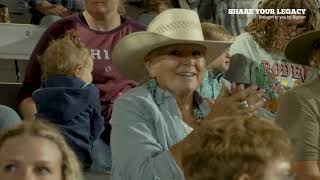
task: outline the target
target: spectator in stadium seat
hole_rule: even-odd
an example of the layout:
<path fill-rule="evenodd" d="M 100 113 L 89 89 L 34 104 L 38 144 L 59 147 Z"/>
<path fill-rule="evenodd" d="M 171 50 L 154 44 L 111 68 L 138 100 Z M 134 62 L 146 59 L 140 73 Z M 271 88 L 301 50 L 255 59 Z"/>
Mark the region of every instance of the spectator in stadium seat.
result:
<path fill-rule="evenodd" d="M 289 180 L 291 153 L 289 140 L 284 131 L 271 122 L 265 119 L 256 117 L 249 118 L 245 117 L 231 117 L 214 118 L 213 123 L 203 122 L 198 129 L 194 130 L 194 133 L 188 137 L 189 142 L 182 153 L 182 166 L 187 180 Z"/>
<path fill-rule="evenodd" d="M 101 111 L 99 99 L 99 91 L 92 83 L 92 77 L 93 61 L 91 57 L 90 52 L 79 40 L 78 36 L 71 32 L 60 39 L 54 40 L 39 58 L 41 66 L 43 80 L 40 88 L 32 94 L 32 98 L 36 104 L 37 108 L 37 117 L 48 121 L 56 125 L 76 154 L 82 164 L 82 168 L 87 170 L 90 169 L 95 159 L 92 158 L 93 143 L 99 138 L 103 129 L 103 118 L 100 113 Z"/>
<path fill-rule="evenodd" d="M 112 126 L 111 137 L 112 159 L 112 180 L 171 179 L 184 180 L 183 174 L 181 170 L 181 162 L 180 158 L 181 152 L 186 150 L 185 148 L 188 141 L 188 135 L 204 121 L 209 121 L 217 117 L 231 114 L 252 116 L 263 103 L 262 94 L 254 86 L 244 90 L 242 86 L 231 88 L 231 92 L 223 85 L 220 97 L 214 102 L 204 99 L 197 91 L 202 81 L 206 63 L 209 63 L 229 47 L 230 42 L 204 41 L 200 21 L 197 13 L 191 10 L 179 9 L 169 9 L 159 14 L 149 25 L 147 31 L 133 33 L 120 40 L 113 51 L 114 65 L 126 76 L 145 83 L 128 91 L 116 100 L 110 122 Z"/>
<path fill-rule="evenodd" d="M 43 123 L 38 120 L 31 122 L 24 122 L 17 127 L 10 130 L 0 136 L 0 179 L 15 180 L 78 180 L 82 180 L 82 174 L 79 163 L 75 155 L 55 128 L 49 125 Z"/>
<path fill-rule="evenodd" d="M 31 7 L 30 11 L 32 16 L 31 19 L 31 24 L 36 24 L 36 25 L 40 24 L 41 21 L 43 17 L 48 16 L 55 16 L 62 17 L 60 18 L 66 17 L 74 13 L 77 13 L 83 11 L 83 7 L 82 0 L 18 0 L 21 2 L 27 6 L 25 7 Z"/>
<path fill-rule="evenodd" d="M 225 51 L 209 64 L 207 64 L 207 71 L 205 72 L 203 81 L 200 87 L 200 92 L 204 98 L 205 97 L 212 98 L 213 100 L 217 98 L 221 89 L 222 85 L 223 82 L 227 83 L 230 87 L 230 83 L 226 80 L 224 78 L 224 73 L 229 69 L 230 61 L 230 56 L 228 50 L 225 50 Z M 208 23 L 201 23 L 203 33 L 204 37 L 205 40 L 218 41 L 232 41 L 233 37 L 224 27 L 216 24 Z"/>
<path fill-rule="evenodd" d="M 98 2 L 91 0 L 84 0 L 85 11 L 80 13 L 69 16 L 58 21 L 50 26 L 40 39 L 33 52 L 26 70 L 26 74 L 18 97 L 18 107 L 23 119 L 33 119 L 36 112 L 36 107 L 30 95 L 40 87 L 42 72 L 37 57 L 42 55 L 48 46 L 50 41 L 58 38 L 62 36 L 68 31 L 73 30 L 79 35 L 80 41 L 90 49 L 91 55 L 94 61 L 94 65 L 92 74 L 93 78 L 92 83 L 100 90 L 100 103 L 105 124 L 105 130 L 101 136 L 102 141 L 97 145 L 105 150 L 101 153 L 92 153 L 95 155 L 103 155 L 108 157 L 95 157 L 107 166 L 103 169 L 110 169 L 111 163 L 109 159 L 104 159 L 111 156 L 108 148 L 111 128 L 109 121 L 111 115 L 113 103 L 116 97 L 120 96 L 123 92 L 137 85 L 137 82 L 126 79 L 112 66 L 112 56 L 111 51 L 117 42 L 126 35 L 136 31 L 144 30 L 145 26 L 133 20 L 124 17 L 124 10 L 122 0 L 102 0 Z"/>
<path fill-rule="evenodd" d="M 319 75 L 320 65 L 320 30 L 315 30 L 300 35 L 289 42 L 285 49 L 285 54 L 287 58 L 295 63 L 314 67 L 317 71 L 318 77 L 312 81 L 304 84 L 289 91 L 280 98 L 279 106 L 276 115 L 276 123 L 286 131 L 291 141 L 293 153 L 293 171 L 295 174 L 295 180 L 315 180 L 320 179 L 320 168 L 319 164 L 320 160 L 320 148 L 319 144 L 320 138 L 319 134 L 320 130 L 320 79 Z"/>

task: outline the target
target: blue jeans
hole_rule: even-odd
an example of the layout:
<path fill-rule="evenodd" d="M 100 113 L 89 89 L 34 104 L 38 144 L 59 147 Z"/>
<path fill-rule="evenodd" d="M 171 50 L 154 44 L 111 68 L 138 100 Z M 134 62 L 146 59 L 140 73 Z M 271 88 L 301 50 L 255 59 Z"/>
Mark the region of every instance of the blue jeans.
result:
<path fill-rule="evenodd" d="M 91 156 L 92 158 L 92 162 L 91 171 L 98 172 L 103 172 L 101 173 L 110 172 L 111 170 L 111 163 L 112 165 L 111 156 L 111 150 L 110 146 L 106 144 L 103 140 L 99 139 L 97 139 L 93 144 L 93 148 Z"/>
<path fill-rule="evenodd" d="M 22 121 L 18 114 L 12 109 L 6 106 L 2 105 L 0 105 L 0 133 L 2 133 L 9 129 L 14 127 L 18 125 L 18 124 L 22 122 Z"/>

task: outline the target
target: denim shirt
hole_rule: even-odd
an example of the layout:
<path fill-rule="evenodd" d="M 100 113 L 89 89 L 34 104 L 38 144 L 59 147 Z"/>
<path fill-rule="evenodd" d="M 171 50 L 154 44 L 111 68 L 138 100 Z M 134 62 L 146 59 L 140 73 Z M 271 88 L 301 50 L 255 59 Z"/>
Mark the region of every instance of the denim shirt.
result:
<path fill-rule="evenodd" d="M 184 127 L 181 114 L 174 97 L 169 92 L 157 87 L 155 92 L 150 92 L 145 85 L 143 85 L 130 90 L 116 100 L 110 122 L 112 127 L 111 138 L 112 160 L 112 180 L 184 180 L 183 172 L 178 167 L 170 152 L 169 148 L 186 137 L 191 131 Z M 210 111 L 206 100 L 202 99 L 198 92 L 195 91 L 194 100 L 205 117 Z"/>
<path fill-rule="evenodd" d="M 226 85 L 229 87 L 231 87 L 231 83 L 222 77 L 224 76 L 223 73 L 217 72 L 219 73 L 209 72 L 211 71 L 206 71 L 204 75 L 204 77 L 200 87 L 199 86 L 199 91 L 201 95 L 205 98 L 211 98 L 214 100 L 217 98 L 221 90 L 223 81 L 225 81 Z"/>

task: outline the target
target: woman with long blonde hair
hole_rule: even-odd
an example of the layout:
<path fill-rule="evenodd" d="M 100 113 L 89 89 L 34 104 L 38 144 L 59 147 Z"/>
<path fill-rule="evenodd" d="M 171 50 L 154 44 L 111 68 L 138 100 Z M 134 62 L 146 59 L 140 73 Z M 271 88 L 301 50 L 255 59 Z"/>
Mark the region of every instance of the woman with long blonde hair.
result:
<path fill-rule="evenodd" d="M 83 180 L 79 163 L 74 153 L 67 144 L 62 136 L 55 128 L 50 125 L 45 124 L 38 120 L 30 122 L 24 122 L 17 127 L 6 132 L 0 138 L 0 179 L 21 180 L 21 179 L 28 180 Z"/>

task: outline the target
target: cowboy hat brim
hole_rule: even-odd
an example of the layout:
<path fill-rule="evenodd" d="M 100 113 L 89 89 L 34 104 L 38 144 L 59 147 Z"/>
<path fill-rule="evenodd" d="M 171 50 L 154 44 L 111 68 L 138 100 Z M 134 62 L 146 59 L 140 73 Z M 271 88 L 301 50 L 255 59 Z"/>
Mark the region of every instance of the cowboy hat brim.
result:
<path fill-rule="evenodd" d="M 309 58 L 311 54 L 313 49 L 313 45 L 315 41 L 320 40 L 320 31 L 318 30 L 316 31 L 311 31 L 300 35 L 290 41 L 289 42 L 286 46 L 285 49 L 285 56 L 288 57 L 286 58 L 294 63 L 295 63 L 303 65 L 310 65 L 309 62 Z"/>
<path fill-rule="evenodd" d="M 146 80 L 148 73 L 145 67 L 144 60 L 145 56 L 153 50 L 164 46 L 176 44 L 194 44 L 201 45 L 207 48 L 206 59 L 206 63 L 208 64 L 221 54 L 230 46 L 232 42 L 218 41 L 206 41 L 184 40 L 170 38 L 166 36 L 151 32 L 144 32 L 137 32 L 130 34 L 119 41 L 119 42 L 113 50 L 112 54 L 113 66 L 124 76 L 129 79 L 135 80 L 140 82 Z"/>

